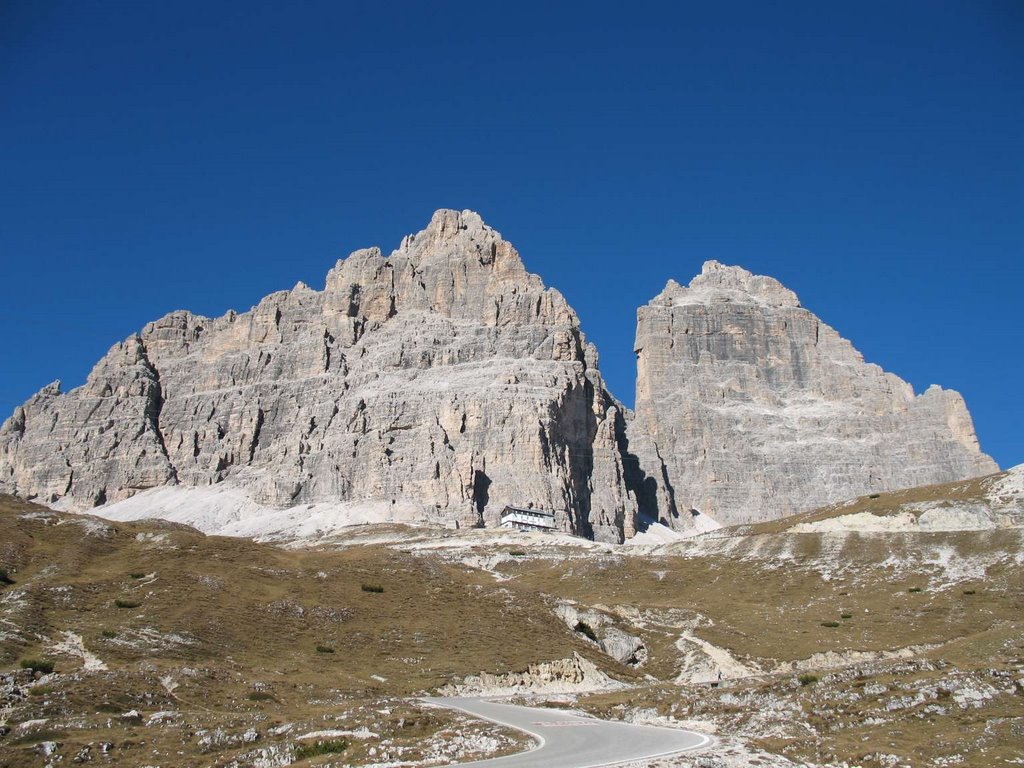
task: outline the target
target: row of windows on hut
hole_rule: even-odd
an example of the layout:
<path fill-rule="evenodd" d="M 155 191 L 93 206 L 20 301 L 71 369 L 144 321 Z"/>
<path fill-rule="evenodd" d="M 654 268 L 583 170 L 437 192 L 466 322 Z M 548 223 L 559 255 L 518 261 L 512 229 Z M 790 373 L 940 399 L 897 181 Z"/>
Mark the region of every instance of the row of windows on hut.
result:
<path fill-rule="evenodd" d="M 530 508 L 523 508 L 506 505 L 502 511 L 500 517 L 500 527 L 522 530 L 543 531 L 551 531 L 555 529 L 555 517 L 553 512 Z"/>

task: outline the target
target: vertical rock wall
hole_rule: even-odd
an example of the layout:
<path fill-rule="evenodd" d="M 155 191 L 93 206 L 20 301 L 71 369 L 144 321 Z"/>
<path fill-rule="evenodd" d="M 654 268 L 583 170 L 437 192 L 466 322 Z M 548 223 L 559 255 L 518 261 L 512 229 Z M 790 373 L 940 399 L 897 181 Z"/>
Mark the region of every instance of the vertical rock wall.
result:
<path fill-rule="evenodd" d="M 800 305 L 796 295 L 771 278 L 709 261 L 687 288 L 670 280 L 664 291 L 639 310 L 635 349 L 638 361 L 636 412 L 629 431 L 631 448 L 639 454 L 648 478 L 646 501 L 667 522 L 682 530 L 690 526 L 692 508 L 726 525 L 768 520 L 863 494 L 967 478 L 998 471 L 996 464 L 980 451 L 969 413 L 960 394 L 933 386 L 917 397 L 908 383 L 865 361 L 849 342 Z"/>
<path fill-rule="evenodd" d="M 302 285 L 267 297 L 249 312 L 212 319 L 175 311 L 109 351 L 83 386 L 63 395 L 53 384 L 28 401 L 0 428 L 0 489 L 81 510 L 122 499 L 150 487 L 177 483 L 194 486 L 230 483 L 244 489 L 253 500 L 278 508 L 332 500 L 390 506 L 393 519 L 495 524 L 505 503 L 552 509 L 564 530 L 613 542 L 632 530 L 637 501 L 627 488 L 620 450 L 625 428 L 620 407 L 607 392 L 597 366 L 597 353 L 580 331 L 578 318 L 561 295 L 526 271 L 516 250 L 474 213 L 441 210 L 423 232 L 410 236 L 387 258 L 377 248 L 357 251 L 330 270 L 322 293 Z"/>

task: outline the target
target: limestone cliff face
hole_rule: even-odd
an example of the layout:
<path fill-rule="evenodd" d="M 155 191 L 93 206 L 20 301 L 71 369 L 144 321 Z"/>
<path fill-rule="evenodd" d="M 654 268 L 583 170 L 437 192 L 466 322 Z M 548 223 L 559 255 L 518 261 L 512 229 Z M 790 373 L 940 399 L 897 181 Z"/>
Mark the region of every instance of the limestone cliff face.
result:
<path fill-rule="evenodd" d="M 673 282 L 637 315 L 637 411 L 633 419 L 606 391 L 596 353 L 564 298 L 527 271 L 514 248 L 474 213 L 442 210 L 387 258 L 377 248 L 357 251 L 330 270 L 323 292 L 301 285 L 269 296 L 248 312 L 212 319 L 175 311 L 110 349 L 82 386 L 65 394 L 53 383 L 26 402 L 0 428 L 0 490 L 66 508 L 84 510 L 117 503 L 159 486 L 224 489 L 212 529 L 229 529 L 255 507 L 321 514 L 324 503 L 344 505 L 344 520 L 426 521 L 494 525 L 505 503 L 553 509 L 562 529 L 610 542 L 633 535 L 639 510 L 685 530 L 693 507 L 725 524 L 767 520 L 862 494 L 982 475 L 998 469 L 979 449 L 970 417 L 959 394 L 934 387 L 916 398 L 907 383 L 865 362 L 851 345 L 800 305 L 794 294 L 772 279 L 710 261 L 687 288 Z M 206 508 L 175 518 L 201 526 L 210 517 Z M 146 514 L 142 495 L 129 513 Z M 190 503 L 206 503 L 196 490 Z"/>
<path fill-rule="evenodd" d="M 725 525 L 769 520 L 867 493 L 955 480 L 999 471 L 994 461 L 980 452 L 970 416 L 960 394 L 934 386 L 916 398 L 909 384 L 865 361 L 849 342 L 800 305 L 796 295 L 771 278 L 709 261 L 687 288 L 670 280 L 664 291 L 639 310 L 635 349 L 638 359 L 636 412 L 629 430 L 630 445 L 649 476 L 647 501 L 672 526 L 686 529 L 693 508 Z"/>
<path fill-rule="evenodd" d="M 387 258 L 377 249 L 357 251 L 330 270 L 323 292 L 302 285 L 267 297 L 249 312 L 211 319 L 184 312 L 171 313 L 110 350 L 82 386 L 65 394 L 52 384 L 24 404 L 0 429 L 0 490 L 83 510 L 160 485 L 233 483 L 259 503 L 282 507 L 333 500 L 391 506 L 395 519 L 494 523 L 506 503 L 556 510 L 562 528 L 610 542 L 632 534 L 637 505 L 622 467 L 625 424 L 621 407 L 607 392 L 597 367 L 597 353 L 581 333 L 578 318 L 561 295 L 526 270 L 515 249 L 474 213 L 441 210 L 424 231 L 409 237 Z"/>

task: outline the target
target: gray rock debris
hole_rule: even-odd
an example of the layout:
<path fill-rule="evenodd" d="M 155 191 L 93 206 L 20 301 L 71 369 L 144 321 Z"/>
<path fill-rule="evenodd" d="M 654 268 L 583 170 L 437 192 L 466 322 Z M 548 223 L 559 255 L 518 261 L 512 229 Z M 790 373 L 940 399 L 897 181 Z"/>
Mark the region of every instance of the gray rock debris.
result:
<path fill-rule="evenodd" d="M 610 616 L 596 609 L 582 609 L 570 602 L 559 602 L 554 609 L 555 614 L 572 630 L 580 632 L 582 623 L 597 637 L 594 641 L 603 652 L 622 663 L 636 666 L 642 664 L 647 659 L 647 649 L 642 639 L 626 632 L 613 624 Z"/>
<path fill-rule="evenodd" d="M 710 261 L 686 288 L 670 280 L 664 291 L 639 310 L 635 349 L 638 357 L 636 417 L 629 427 L 630 449 L 638 455 L 650 479 L 641 503 L 657 508 L 658 516 L 677 529 L 689 528 L 692 508 L 726 525 L 770 520 L 864 494 L 956 480 L 997 472 L 997 464 L 980 450 L 971 418 L 960 394 L 934 386 L 916 398 L 909 384 L 864 360 L 851 344 L 800 304 L 795 294 L 773 279 Z"/>

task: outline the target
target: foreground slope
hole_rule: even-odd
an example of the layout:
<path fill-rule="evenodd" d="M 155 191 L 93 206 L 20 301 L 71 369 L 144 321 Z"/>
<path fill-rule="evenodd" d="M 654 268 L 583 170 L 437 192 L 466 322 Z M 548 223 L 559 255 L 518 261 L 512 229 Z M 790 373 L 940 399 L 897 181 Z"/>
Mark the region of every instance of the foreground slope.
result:
<path fill-rule="evenodd" d="M 597 353 L 580 331 L 578 318 L 561 295 L 526 270 L 516 250 L 474 213 L 441 210 L 423 231 L 407 237 L 389 258 L 375 248 L 355 252 L 329 272 L 323 292 L 303 286 L 270 295 L 248 312 L 211 319 L 180 311 L 167 315 L 111 349 L 83 386 L 65 394 L 54 384 L 35 395 L 0 428 L 0 490 L 78 510 L 121 501 L 148 489 L 167 486 L 210 487 L 239 492 L 216 498 L 189 522 L 213 531 L 238 518 L 246 506 L 280 508 L 328 502 L 345 521 L 446 521 L 466 526 L 495 521 L 505 503 L 555 510 L 562 529 L 614 542 L 631 534 L 637 502 L 626 486 L 622 457 L 625 425 L 621 409 L 607 392 L 597 367 Z"/>
<path fill-rule="evenodd" d="M 370 545 L 341 551 L 287 550 L 237 539 L 210 537 L 183 526 L 159 522 L 111 524 L 93 517 L 64 514 L 8 497 L 0 497 L 0 569 L 0 766 L 40 766 L 48 749 L 66 764 L 79 755 L 116 766 L 289 765 L 318 741 L 346 741 L 345 764 L 375 763 L 389 755 L 427 766 L 520 750 L 529 744 L 513 733 L 418 705 L 415 696 L 482 669 L 502 674 L 554 662 L 553 676 L 602 676 L 593 662 L 627 681 L 636 675 L 590 646 L 549 611 L 537 595 L 495 586 L 492 576 L 454 564 Z M 50 659 L 57 670 L 37 680 L 17 662 Z"/>
<path fill-rule="evenodd" d="M 652 478 L 664 471 L 660 487 L 650 489 L 660 517 L 676 527 L 686 527 L 691 507 L 726 525 L 771 520 L 864 494 L 963 479 L 999 471 L 994 461 L 980 451 L 971 418 L 960 394 L 934 386 L 916 397 L 909 384 L 865 361 L 847 340 L 800 305 L 797 296 L 774 279 L 711 261 L 686 288 L 670 280 L 664 291 L 638 311 L 636 418 L 630 429 L 630 445 Z"/>
<path fill-rule="evenodd" d="M 988 766 L 1018 764 L 1024 716 L 1024 536 L 1021 528 L 928 532 L 794 531 L 795 526 L 753 533 L 734 528 L 654 549 L 608 545 L 566 536 L 402 526 L 358 526 L 326 540 L 323 549 L 290 549 L 215 536 L 163 522 L 112 523 L 7 499 L 0 503 L 0 564 L 11 582 L 0 588 L 0 766 L 38 765 L 49 748 L 66 763 L 87 748 L 113 765 L 285 765 L 301 762 L 304 742 L 343 739 L 343 753 L 303 765 L 445 764 L 450 759 L 479 760 L 527 746 L 506 731 L 423 708 L 416 700 L 427 691 L 445 696 L 529 694 L 585 708 L 603 716 L 716 734 L 715 766 L 841 765 Z M 54 661 L 57 672 L 36 679 L 14 667 L 35 657 Z M 657 765 L 696 766 L 702 758 L 675 758 Z"/>

